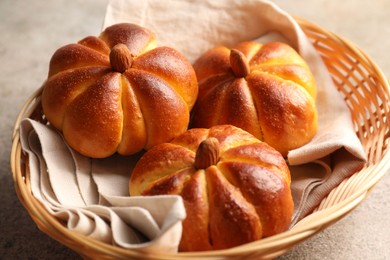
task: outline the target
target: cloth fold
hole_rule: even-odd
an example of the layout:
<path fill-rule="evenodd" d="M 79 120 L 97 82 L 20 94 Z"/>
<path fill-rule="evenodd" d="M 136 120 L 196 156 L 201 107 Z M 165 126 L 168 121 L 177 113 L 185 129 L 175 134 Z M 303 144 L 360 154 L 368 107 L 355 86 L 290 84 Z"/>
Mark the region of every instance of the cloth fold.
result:
<path fill-rule="evenodd" d="M 161 252 L 176 252 L 180 241 L 182 228 L 181 223 L 186 216 L 184 206 L 180 196 L 133 197 L 129 197 L 128 193 L 129 177 L 136 157 L 129 158 L 116 155 L 105 159 L 90 159 L 79 154 L 67 146 L 63 139 L 61 134 L 51 127 L 29 119 L 24 119 L 20 124 L 21 143 L 23 151 L 28 153 L 32 194 L 40 200 L 50 213 L 66 222 L 68 228 L 75 231 L 98 240 L 124 247 L 149 252 L 157 250 Z"/>
<path fill-rule="evenodd" d="M 328 72 L 319 55 L 296 21 L 286 12 L 277 7 L 274 3 L 264 0 L 222 0 L 218 1 L 172 0 L 163 1 L 155 0 L 111 0 L 108 5 L 102 29 L 113 24 L 123 22 L 135 23 L 148 28 L 156 34 L 159 45 L 176 48 L 192 62 L 204 52 L 217 45 L 231 46 L 242 41 L 283 41 L 295 48 L 307 62 L 315 78 L 318 92 L 316 103 L 319 115 L 318 132 L 311 142 L 300 148 L 289 152 L 288 159 L 292 177 L 292 190 L 295 209 L 291 227 L 313 210 L 330 191 L 346 178 L 362 168 L 365 162 L 365 154 L 360 142 L 355 133 L 350 113 L 343 99 L 336 89 Z M 123 247 L 149 252 L 156 250 L 160 252 L 176 252 L 180 241 L 181 233 L 181 221 L 186 217 L 183 202 L 179 196 L 128 197 L 128 183 L 131 170 L 140 154 L 133 157 L 122 157 L 117 155 L 104 159 L 92 159 L 81 156 L 66 145 L 60 134 L 52 128 L 26 118 L 21 125 L 21 141 L 23 149 L 29 156 L 32 192 L 47 208 L 49 212 L 67 223 L 68 228 L 97 239 Z"/>

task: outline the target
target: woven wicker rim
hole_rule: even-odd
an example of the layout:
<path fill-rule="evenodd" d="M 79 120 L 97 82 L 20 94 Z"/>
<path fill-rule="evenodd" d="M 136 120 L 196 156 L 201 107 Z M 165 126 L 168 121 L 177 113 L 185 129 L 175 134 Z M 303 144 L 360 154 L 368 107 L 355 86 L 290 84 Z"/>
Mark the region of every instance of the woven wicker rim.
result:
<path fill-rule="evenodd" d="M 189 252 L 174 254 L 145 254 L 132 250 L 116 247 L 84 236 L 69 230 L 59 220 L 52 216 L 38 200 L 32 195 L 27 164 L 29 159 L 22 153 L 19 134 L 19 128 L 21 120 L 27 117 L 34 117 L 34 114 L 40 113 L 40 97 L 42 89 L 38 89 L 26 102 L 16 120 L 13 135 L 13 139 L 10 162 L 15 189 L 20 200 L 38 227 L 45 233 L 83 256 L 88 258 L 121 259 L 127 258 L 148 259 L 229 259 L 238 257 L 248 259 L 271 259 L 284 253 L 294 246 L 339 220 L 361 203 L 380 179 L 386 174 L 390 167 L 388 163 L 390 156 L 388 145 L 389 141 L 390 123 L 389 88 L 386 78 L 376 64 L 359 48 L 345 39 L 301 18 L 295 18 L 320 54 L 333 78 L 336 86 L 343 95 L 352 115 L 357 134 L 362 143 L 368 158 L 367 166 L 344 181 L 324 198 L 316 210 L 287 231 L 277 235 L 230 249 L 224 250 L 200 252 Z"/>

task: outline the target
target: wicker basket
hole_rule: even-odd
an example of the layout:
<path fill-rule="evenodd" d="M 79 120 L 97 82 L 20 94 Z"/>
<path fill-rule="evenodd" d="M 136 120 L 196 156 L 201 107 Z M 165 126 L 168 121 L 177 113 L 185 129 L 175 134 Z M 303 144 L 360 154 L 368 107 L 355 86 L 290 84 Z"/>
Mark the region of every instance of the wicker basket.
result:
<path fill-rule="evenodd" d="M 211 251 L 196 253 L 160 254 L 148 255 L 117 247 L 94 240 L 69 230 L 58 220 L 46 211 L 39 201 L 32 195 L 27 164 L 29 159 L 22 153 L 19 135 L 19 125 L 22 119 L 28 117 L 43 121 L 40 99 L 41 89 L 37 90 L 25 104 L 17 118 L 13 135 L 13 144 L 11 154 L 11 167 L 16 191 L 20 200 L 40 229 L 44 232 L 86 258 L 113 259 L 204 259 L 232 259 L 236 258 L 255 259 L 270 259 L 285 253 L 294 246 L 342 218 L 362 202 L 377 182 L 385 175 L 389 168 L 390 153 L 388 148 L 390 124 L 389 84 L 383 74 L 374 62 L 359 48 L 342 38 L 307 21 L 297 18 L 297 20 L 323 59 L 334 80 L 336 87 L 343 95 L 346 103 L 352 113 L 355 129 L 367 155 L 368 161 L 365 167 L 344 181 L 324 198 L 316 210 L 298 223 L 292 229 L 277 235 L 227 250 Z"/>

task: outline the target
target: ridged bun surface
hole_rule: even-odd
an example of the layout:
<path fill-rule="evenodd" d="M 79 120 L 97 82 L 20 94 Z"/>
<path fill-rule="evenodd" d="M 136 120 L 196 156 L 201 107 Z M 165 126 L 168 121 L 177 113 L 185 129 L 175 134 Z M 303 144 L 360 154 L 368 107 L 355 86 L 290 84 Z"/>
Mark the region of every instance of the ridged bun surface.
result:
<path fill-rule="evenodd" d="M 113 25 L 105 29 L 98 37 L 89 36 L 76 43 L 67 45 L 58 49 L 53 55 L 50 62 L 48 77 L 43 87 L 42 104 L 45 116 L 54 127 L 63 132 L 66 141 L 74 149 L 82 154 L 90 157 L 101 158 L 109 156 L 116 152 L 125 155 L 133 154 L 143 149 L 149 149 L 156 144 L 167 142 L 187 130 L 189 122 L 189 115 L 197 97 L 198 87 L 195 73 L 192 66 L 183 55 L 176 50 L 168 47 L 157 47 L 155 35 L 147 29 L 134 24 L 124 23 Z"/>
<path fill-rule="evenodd" d="M 195 251 L 225 249 L 240 245 L 285 231 L 290 223 L 293 211 L 293 203 L 290 186 L 291 181 L 289 169 L 282 155 L 273 148 L 241 129 L 230 125 L 218 125 L 209 129 L 199 128 L 188 130 L 171 142 L 158 145 L 146 152 L 137 163 L 131 175 L 129 186 L 131 196 L 173 194 L 182 196 L 186 210 L 187 216 L 183 223 L 183 233 L 179 250 L 184 251 Z"/>
<path fill-rule="evenodd" d="M 208 128 L 215 125 L 224 124 L 232 124 L 249 132 L 261 140 L 266 142 L 286 156 L 288 151 L 299 147 L 309 142 L 317 132 L 316 87 L 314 78 L 307 64 L 293 48 L 286 44 L 278 42 L 263 44 L 255 42 L 243 42 L 230 49 L 223 46 L 216 47 L 208 51 L 198 58 L 194 65 L 199 83 L 199 95 L 194 109 L 192 113 L 191 126 Z"/>

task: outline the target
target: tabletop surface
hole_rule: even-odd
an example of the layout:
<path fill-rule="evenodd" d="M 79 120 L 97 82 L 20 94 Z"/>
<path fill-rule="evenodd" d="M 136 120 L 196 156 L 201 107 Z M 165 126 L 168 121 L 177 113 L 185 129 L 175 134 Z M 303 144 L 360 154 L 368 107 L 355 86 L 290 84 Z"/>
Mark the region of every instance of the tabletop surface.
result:
<path fill-rule="evenodd" d="M 14 121 L 24 102 L 31 94 L 46 79 L 49 60 L 53 52 L 61 46 L 78 40 L 87 35 L 97 35 L 101 28 L 105 11 L 107 0 L 75 0 L 71 1 L 59 0 L 48 1 L 40 0 L 0 0 L 0 59 L 1 63 L 0 78 L 0 210 L 0 259 L 75 259 L 80 258 L 77 254 L 49 237 L 39 230 L 29 216 L 16 195 L 9 166 L 11 146 L 11 137 Z M 390 174 L 387 174 L 360 205 L 343 219 L 307 240 L 299 244 L 286 254 L 276 258 L 280 260 L 297 259 L 390 259 L 390 234 L 389 230 L 390 200 Z M 320 0 L 312 1 L 298 0 L 290 1 L 276 0 L 276 4 L 289 13 L 309 20 L 353 42 L 366 52 L 379 66 L 386 76 L 390 76 L 390 16 L 388 12 L 390 5 L 390 0 Z"/>

